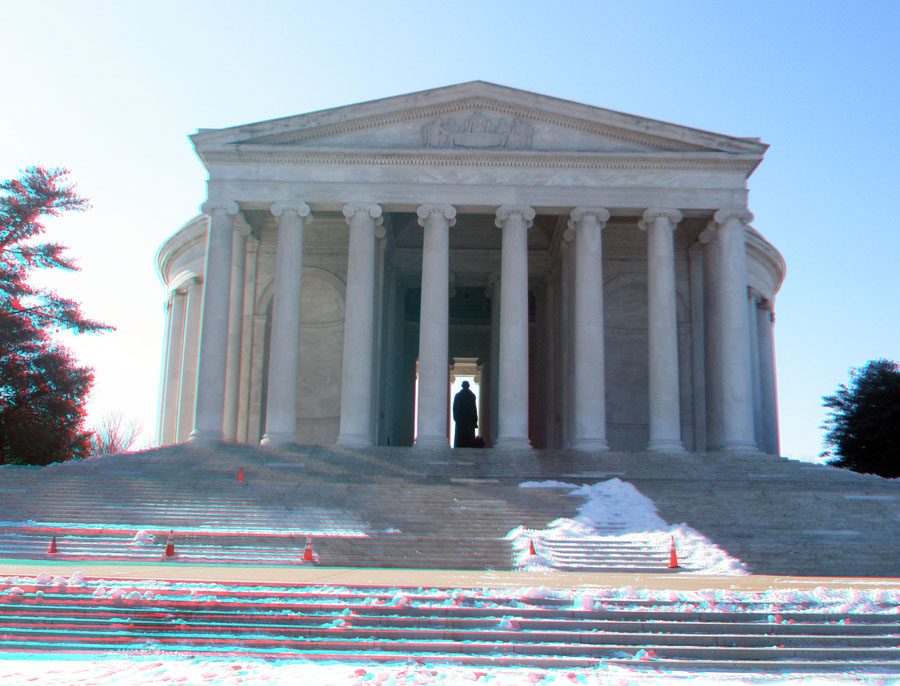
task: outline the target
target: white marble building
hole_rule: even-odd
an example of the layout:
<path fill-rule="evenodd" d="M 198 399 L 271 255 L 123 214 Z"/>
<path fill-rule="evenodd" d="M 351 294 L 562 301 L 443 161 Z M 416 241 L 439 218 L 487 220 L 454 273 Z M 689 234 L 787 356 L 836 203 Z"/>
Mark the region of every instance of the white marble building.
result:
<path fill-rule="evenodd" d="M 449 387 L 454 361 L 478 369 L 481 433 L 489 445 L 508 449 L 547 448 L 779 452 L 771 308 L 785 271 L 782 256 L 749 224 L 747 180 L 768 147 L 757 139 L 716 134 L 481 82 L 469 83 L 227 129 L 201 129 L 190 138 L 210 177 L 203 213 L 187 223 L 160 248 L 157 264 L 168 293 L 158 440 L 162 445 L 191 440 L 274 444 L 447 445 Z"/>

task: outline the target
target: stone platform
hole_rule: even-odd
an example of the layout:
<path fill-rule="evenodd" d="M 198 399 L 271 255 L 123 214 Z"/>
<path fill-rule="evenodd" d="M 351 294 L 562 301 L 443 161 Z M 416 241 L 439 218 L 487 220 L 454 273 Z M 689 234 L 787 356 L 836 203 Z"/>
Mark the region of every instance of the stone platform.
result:
<path fill-rule="evenodd" d="M 669 523 L 687 523 L 746 564 L 754 574 L 898 576 L 898 564 L 894 546 L 900 534 L 900 491 L 894 481 L 764 455 L 621 453 L 582 454 L 571 451 L 533 451 L 523 454 L 491 450 L 380 448 L 361 450 L 315 447 L 274 450 L 235 445 L 211 447 L 191 444 L 44 468 L 0 468 L 0 558 L 45 559 L 49 537 L 58 536 L 58 559 L 115 559 L 137 563 L 158 560 L 168 530 L 176 530 L 177 561 L 219 564 L 295 564 L 311 535 L 323 566 L 452 569 L 511 569 L 512 552 L 504 534 L 516 527 L 541 528 L 557 517 L 573 515 L 582 501 L 558 490 L 517 488 L 522 481 L 551 479 L 575 483 L 589 483 L 616 477 L 631 483 L 656 503 L 660 515 Z M 612 571 L 650 571 L 661 566 L 658 551 L 636 551 L 642 554 L 597 568 Z M 139 529 L 157 536 L 154 546 L 131 541 Z"/>

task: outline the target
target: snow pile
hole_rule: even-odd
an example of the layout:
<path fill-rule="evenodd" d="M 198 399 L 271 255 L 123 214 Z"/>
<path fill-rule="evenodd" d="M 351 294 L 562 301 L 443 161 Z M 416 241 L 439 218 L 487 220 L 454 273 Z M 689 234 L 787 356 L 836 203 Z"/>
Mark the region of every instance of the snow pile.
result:
<path fill-rule="evenodd" d="M 614 478 L 602 482 L 580 486 L 556 481 L 520 483 L 521 488 L 556 488 L 568 490 L 570 495 L 584 497 L 585 501 L 574 518 L 561 518 L 551 521 L 544 530 L 529 530 L 519 527 L 509 532 L 506 538 L 512 541 L 517 568 L 530 571 L 551 571 L 555 566 L 552 555 L 543 550 L 540 541 L 544 540 L 555 541 L 603 540 L 642 544 L 653 550 L 668 551 L 673 535 L 675 539 L 680 566 L 686 571 L 697 574 L 736 575 L 750 573 L 744 564 L 717 546 L 701 533 L 685 524 L 669 525 L 658 514 L 654 503 L 630 483 Z"/>
<path fill-rule="evenodd" d="M 664 529 L 667 525 L 659 516 L 652 501 L 637 490 L 632 484 L 614 478 L 607 481 L 575 487 L 569 494 L 583 497 L 587 500 L 579 509 L 575 520 L 591 527 L 615 527 L 620 533 L 637 533 Z M 564 528 L 563 520 L 555 520 L 562 523 L 556 528 Z"/>

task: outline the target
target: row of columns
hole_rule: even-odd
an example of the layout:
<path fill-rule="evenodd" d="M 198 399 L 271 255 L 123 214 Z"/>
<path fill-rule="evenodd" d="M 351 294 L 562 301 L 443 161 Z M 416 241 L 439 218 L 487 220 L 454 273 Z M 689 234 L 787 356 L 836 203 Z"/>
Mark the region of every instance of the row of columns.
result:
<path fill-rule="evenodd" d="M 181 411 L 193 408 L 192 431 L 186 436 L 187 417 L 179 417 L 174 435 L 167 435 L 168 422 L 163 418 L 160 442 L 233 440 L 236 421 L 243 275 L 246 232 L 233 230 L 236 203 L 206 203 L 202 209 L 209 217 L 198 356 L 189 355 L 192 317 L 199 313 L 199 282 L 174 294 L 169 319 L 166 375 L 181 374 L 177 386 L 167 377 L 165 389 L 178 388 Z M 722 450 L 756 450 L 746 296 L 745 226 L 753 217 L 745 209 L 718 211 L 705 238 L 709 243 L 708 277 L 713 294 L 708 301 L 707 326 L 716 362 L 710 372 L 720 416 Z M 493 327 L 491 381 L 496 384 L 495 447 L 502 449 L 528 449 L 528 263 L 527 234 L 536 214 L 529 206 L 501 206 L 496 212 L 495 225 L 502 230 L 501 264 L 498 320 Z M 576 207 L 571 213 L 565 239 L 574 242 L 574 449 L 606 450 L 602 250 L 601 234 L 611 214 L 603 207 Z M 339 445 L 360 446 L 372 445 L 375 240 L 383 235 L 381 206 L 373 203 L 350 203 L 342 209 L 350 229 Z M 682 451 L 673 233 L 682 216 L 676 208 L 652 208 L 645 211 L 638 226 L 648 232 L 649 451 Z M 446 204 L 424 204 L 416 210 L 424 231 L 419 356 L 419 396 L 416 446 L 447 446 L 447 370 L 449 327 L 449 229 L 455 224 L 456 208 Z M 297 444 L 296 415 L 298 385 L 303 229 L 313 219 L 307 203 L 271 206 L 279 223 L 264 445 Z M 180 351 L 171 342 L 184 339 Z"/>
<path fill-rule="evenodd" d="M 574 449 L 595 451 L 608 449 L 606 434 L 602 252 L 601 234 L 611 214 L 603 207 L 580 207 L 571 212 L 566 240 L 573 241 L 575 250 L 574 337 Z M 638 227 L 648 232 L 648 318 L 649 434 L 648 451 L 683 452 L 680 421 L 675 269 L 673 231 L 683 215 L 677 210 L 652 208 L 644 212 Z"/>

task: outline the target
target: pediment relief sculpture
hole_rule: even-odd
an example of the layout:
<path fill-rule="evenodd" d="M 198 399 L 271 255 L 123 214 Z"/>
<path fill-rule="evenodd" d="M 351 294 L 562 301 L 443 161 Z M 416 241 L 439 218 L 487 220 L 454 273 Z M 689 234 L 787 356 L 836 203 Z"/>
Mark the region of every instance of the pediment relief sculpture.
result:
<path fill-rule="evenodd" d="M 451 148 L 455 147 L 470 148 L 488 148 L 531 149 L 534 132 L 534 126 L 523 120 L 489 116 L 480 111 L 476 111 L 467 117 L 447 117 L 433 120 L 422 126 L 422 134 L 425 147 Z"/>

